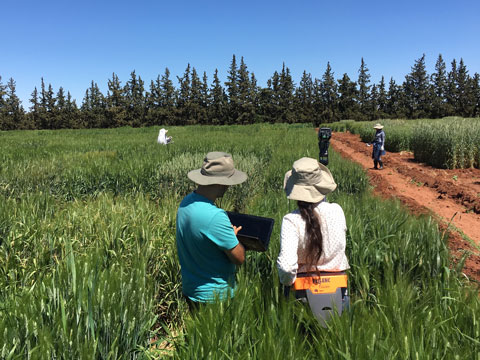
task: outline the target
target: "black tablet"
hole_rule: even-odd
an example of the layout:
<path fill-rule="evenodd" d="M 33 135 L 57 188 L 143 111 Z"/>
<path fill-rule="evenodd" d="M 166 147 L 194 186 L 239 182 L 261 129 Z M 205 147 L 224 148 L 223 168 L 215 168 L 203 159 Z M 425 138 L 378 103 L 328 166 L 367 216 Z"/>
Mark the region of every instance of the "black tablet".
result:
<path fill-rule="evenodd" d="M 251 250 L 263 252 L 267 251 L 274 223 L 274 219 L 239 213 L 227 212 L 227 214 L 232 224 L 237 227 L 242 225 L 242 228 L 237 235 L 238 240 L 245 246 L 246 250 Z"/>

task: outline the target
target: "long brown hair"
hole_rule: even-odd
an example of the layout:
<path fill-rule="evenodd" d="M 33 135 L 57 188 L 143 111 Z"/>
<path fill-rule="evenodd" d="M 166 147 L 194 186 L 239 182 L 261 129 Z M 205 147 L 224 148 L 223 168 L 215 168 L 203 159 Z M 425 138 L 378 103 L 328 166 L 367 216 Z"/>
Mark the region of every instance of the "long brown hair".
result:
<path fill-rule="evenodd" d="M 307 256 L 306 262 L 308 266 L 313 266 L 317 264 L 320 257 L 322 253 L 322 248 L 323 242 L 320 223 L 320 219 L 314 210 L 318 203 L 312 203 L 300 201 L 297 201 L 298 207 L 302 218 L 306 223 L 306 229 L 305 234 L 307 242 L 306 250 Z"/>

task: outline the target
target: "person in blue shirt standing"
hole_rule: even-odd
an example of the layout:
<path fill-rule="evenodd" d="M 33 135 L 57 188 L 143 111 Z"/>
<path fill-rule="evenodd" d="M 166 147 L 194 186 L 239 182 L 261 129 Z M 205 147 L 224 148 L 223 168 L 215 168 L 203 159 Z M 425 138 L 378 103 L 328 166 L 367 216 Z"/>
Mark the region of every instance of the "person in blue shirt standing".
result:
<path fill-rule="evenodd" d="M 217 198 L 221 198 L 230 186 L 242 183 L 248 178 L 246 174 L 234 168 L 233 160 L 231 155 L 223 152 L 211 152 L 206 155 L 201 169 L 191 170 L 187 177 L 198 185 L 197 189 L 185 197 L 182 201 L 177 212 L 176 223 L 176 241 L 178 254 L 181 267 L 182 285 L 182 291 L 190 307 L 194 306 L 199 303 L 211 303 L 217 299 L 221 301 L 234 296 L 236 265 L 241 265 L 245 259 L 245 249 L 236 236 L 241 227 L 236 227 L 232 225 L 225 211 L 217 207 L 214 203 Z"/>
<path fill-rule="evenodd" d="M 376 130 L 375 138 L 372 142 L 367 144 L 369 146 L 373 143 L 372 157 L 374 161 L 374 169 L 383 169 L 383 162 L 380 157 L 386 154 L 384 147 L 385 143 L 385 137 L 386 139 L 385 133 L 381 124 L 377 123 L 374 127 Z"/>

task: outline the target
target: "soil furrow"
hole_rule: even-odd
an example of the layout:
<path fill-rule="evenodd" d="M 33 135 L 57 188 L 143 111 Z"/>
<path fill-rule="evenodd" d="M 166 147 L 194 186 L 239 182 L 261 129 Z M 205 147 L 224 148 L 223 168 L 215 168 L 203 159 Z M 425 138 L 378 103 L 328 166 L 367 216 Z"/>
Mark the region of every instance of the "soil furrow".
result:
<path fill-rule="evenodd" d="M 383 157 L 384 163 L 384 170 L 374 170 L 371 155 L 371 148 L 361 141 L 359 136 L 348 133 L 334 133 L 330 141 L 331 147 L 343 156 L 360 164 L 366 169 L 376 194 L 388 198 L 398 198 L 413 214 L 430 213 L 439 221 L 441 228 L 450 230 L 449 246 L 453 261 L 457 261 L 467 251 L 472 253 L 467 259 L 463 272 L 472 279 L 480 282 L 480 260 L 479 251 L 460 235 L 460 231 L 478 245 L 480 245 L 480 169 L 463 169 L 451 170 L 437 169 L 415 161 L 412 153 L 405 152 L 397 153 L 388 153 Z"/>

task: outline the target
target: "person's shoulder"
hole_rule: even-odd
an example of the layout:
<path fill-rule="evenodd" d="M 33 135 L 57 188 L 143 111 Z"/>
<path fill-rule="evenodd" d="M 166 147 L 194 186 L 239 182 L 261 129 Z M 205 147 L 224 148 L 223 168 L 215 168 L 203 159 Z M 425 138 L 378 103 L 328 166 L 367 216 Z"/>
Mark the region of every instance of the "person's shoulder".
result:
<path fill-rule="evenodd" d="M 342 213 L 343 215 L 343 210 L 341 206 L 340 205 L 336 203 L 323 202 L 319 204 L 318 209 L 321 214 L 324 213 Z"/>
<path fill-rule="evenodd" d="M 300 213 L 298 209 L 295 210 L 290 212 L 283 216 L 283 220 L 288 220 L 292 221 L 301 217 Z"/>
<path fill-rule="evenodd" d="M 192 202 L 192 197 L 194 193 L 193 192 L 188 194 L 182 199 L 181 203 L 180 201 L 180 206 L 183 206 L 191 202 Z"/>
<path fill-rule="evenodd" d="M 182 199 L 180 206 L 186 206 L 191 205 L 196 208 L 203 209 L 203 211 L 207 211 L 204 209 L 208 209 L 210 211 L 216 211 L 218 208 L 213 204 L 206 198 L 194 192 L 191 192 Z"/>

